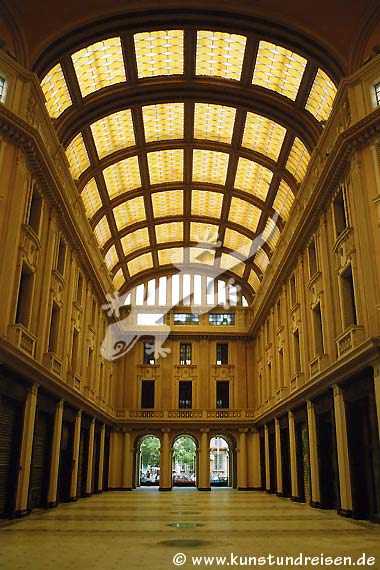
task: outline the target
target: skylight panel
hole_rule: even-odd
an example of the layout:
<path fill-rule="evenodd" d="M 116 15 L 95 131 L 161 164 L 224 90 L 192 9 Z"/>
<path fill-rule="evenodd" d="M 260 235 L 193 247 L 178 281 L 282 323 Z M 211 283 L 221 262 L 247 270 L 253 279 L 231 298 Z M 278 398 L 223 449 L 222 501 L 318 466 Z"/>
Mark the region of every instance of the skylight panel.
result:
<path fill-rule="evenodd" d="M 147 154 L 150 178 L 150 183 L 153 185 L 168 182 L 183 182 L 183 149 L 169 149 L 171 150 L 154 151 Z"/>
<path fill-rule="evenodd" d="M 102 201 L 100 196 L 98 190 L 96 182 L 93 177 L 85 186 L 81 192 L 81 196 L 86 212 L 87 218 L 91 219 L 94 215 L 102 206 Z"/>
<path fill-rule="evenodd" d="M 152 196 L 152 201 L 154 216 L 156 218 L 158 218 L 169 215 L 176 216 L 183 216 L 183 190 L 166 190 L 168 191 L 155 192 Z"/>
<path fill-rule="evenodd" d="M 183 30 L 162 30 L 148 32 L 138 33 L 134 35 L 136 57 L 139 79 L 143 78 L 167 75 L 179 75 L 183 74 L 184 59 Z"/>
<path fill-rule="evenodd" d="M 134 252 L 138 250 L 146 247 L 150 245 L 149 234 L 148 228 L 145 227 L 134 231 L 128 234 L 121 239 L 121 243 L 125 257 Z"/>
<path fill-rule="evenodd" d="M 70 106 L 72 105 L 72 101 L 61 66 L 60 64 L 56 64 L 44 77 L 41 82 L 41 87 L 46 100 L 46 107 L 50 117 L 55 118 L 59 117 L 62 112 Z"/>
<path fill-rule="evenodd" d="M 197 216 L 207 216 L 215 218 L 220 219 L 223 200 L 223 194 L 218 192 L 198 190 L 192 190 L 192 215 Z"/>
<path fill-rule="evenodd" d="M 285 96 L 294 101 L 296 99 L 302 78 L 307 62 L 305 58 L 287 49 L 265 41 L 260 41 L 252 82 L 254 84 L 272 90 Z"/>
<path fill-rule="evenodd" d="M 197 222 L 190 222 L 190 240 L 194 242 L 199 243 L 211 245 L 216 245 L 218 238 L 219 225 L 207 223 Z"/>
<path fill-rule="evenodd" d="M 163 104 L 150 105 L 142 107 L 145 134 L 145 138 L 147 143 L 154 141 L 179 139 L 183 139 L 184 133 L 184 103 L 165 103 Z"/>
<path fill-rule="evenodd" d="M 113 209 L 113 211 L 117 227 L 119 231 L 128 226 L 140 221 L 146 220 L 144 201 L 143 197 L 140 196 L 135 198 L 128 200 Z"/>
<path fill-rule="evenodd" d="M 261 215 L 261 210 L 249 202 L 236 197 L 232 197 L 228 220 L 232 222 L 240 225 L 246 228 L 251 231 L 255 232 Z"/>
<path fill-rule="evenodd" d="M 197 38 L 196 61 L 196 75 L 205 76 L 213 76 L 240 81 L 242 69 L 246 43 L 246 37 L 239 35 L 213 31 L 197 31 Z"/>
<path fill-rule="evenodd" d="M 116 273 L 112 281 L 114 286 L 116 290 L 120 290 L 123 285 L 124 285 L 125 281 L 125 280 L 122 269 L 120 268 Z"/>
<path fill-rule="evenodd" d="M 214 265 L 215 257 L 215 251 L 209 249 L 197 247 L 191 247 L 189 251 L 190 253 L 190 263 L 197 263 L 210 265 Z"/>
<path fill-rule="evenodd" d="M 279 156 L 286 132 L 286 129 L 279 124 L 263 116 L 248 111 L 243 135 L 242 146 L 260 153 L 267 156 L 276 162 Z"/>
<path fill-rule="evenodd" d="M 155 226 L 155 230 L 157 243 L 172 242 L 176 242 L 183 241 L 183 222 L 171 222 L 169 223 L 159 224 Z"/>
<path fill-rule="evenodd" d="M 120 37 L 113 37 L 93 44 L 73 54 L 72 59 L 76 73 L 82 96 L 84 97 L 104 87 L 126 81 L 126 77 L 121 45 Z"/>
<path fill-rule="evenodd" d="M 90 161 L 88 155 L 87 150 L 85 146 L 82 134 L 78 133 L 74 139 L 70 143 L 66 149 L 66 155 L 68 159 L 71 173 L 74 179 L 79 179 L 80 175 L 90 166 Z"/>
<path fill-rule="evenodd" d="M 103 247 L 106 242 L 111 238 L 111 233 L 106 216 L 103 216 L 99 223 L 97 225 L 94 229 L 94 233 L 100 247 Z"/>
<path fill-rule="evenodd" d="M 236 113 L 236 109 L 231 107 L 206 103 L 195 103 L 194 120 L 194 139 L 203 139 L 231 144 L 233 132 Z"/>
<path fill-rule="evenodd" d="M 119 261 L 118 255 L 117 254 L 115 245 L 112 245 L 110 249 L 107 252 L 104 257 L 106 265 L 108 269 L 109 270 L 113 270 L 112 269 Z"/>
<path fill-rule="evenodd" d="M 265 243 L 267 243 L 271 250 L 274 250 L 279 240 L 280 236 L 280 231 L 278 227 L 272 219 L 268 218 L 265 229 L 262 234 L 262 237 Z"/>
<path fill-rule="evenodd" d="M 330 115 L 337 90 L 333 82 L 323 70 L 319 69 L 316 76 L 306 104 L 306 109 L 312 113 L 317 120 L 322 121 L 326 121 Z"/>
<path fill-rule="evenodd" d="M 266 269 L 269 263 L 269 258 L 265 251 L 261 248 L 259 248 L 254 258 L 254 262 L 259 268 L 263 273 Z"/>
<path fill-rule="evenodd" d="M 112 199 L 124 193 L 135 189 L 141 187 L 141 182 L 139 165 L 137 156 L 133 156 L 111 165 L 103 170 L 103 174 L 110 199 Z"/>
<path fill-rule="evenodd" d="M 286 165 L 287 170 L 296 178 L 297 182 L 302 182 L 306 172 L 310 158 L 310 154 L 306 147 L 300 139 L 296 137 L 292 146 Z"/>
<path fill-rule="evenodd" d="M 259 278 L 257 274 L 254 270 L 251 270 L 248 281 L 254 291 L 257 292 L 258 288 L 259 288 L 261 283 Z"/>
<path fill-rule="evenodd" d="M 158 251 L 159 264 L 162 265 L 172 264 L 177 265 L 183 263 L 183 248 L 169 248 L 163 249 Z"/>
<path fill-rule="evenodd" d="M 222 185 L 225 184 L 227 172 L 229 157 L 227 153 L 197 149 L 193 149 L 193 181 L 200 182 L 204 182 Z"/>
<path fill-rule="evenodd" d="M 246 192 L 264 201 L 265 201 L 273 175 L 272 171 L 257 163 L 245 158 L 241 157 L 239 158 L 234 187 L 238 189 Z"/>
<path fill-rule="evenodd" d="M 118 150 L 130 147 L 135 145 L 135 141 L 132 118 L 131 110 L 127 109 L 109 115 L 91 124 L 90 126 L 99 158 L 101 159 L 106 156 Z"/>
<path fill-rule="evenodd" d="M 283 180 L 281 182 L 275 199 L 273 205 L 274 210 L 278 213 L 283 220 L 287 221 L 289 217 L 290 210 L 294 200 L 294 196 L 292 191 L 288 184 Z"/>
<path fill-rule="evenodd" d="M 242 276 L 244 272 L 245 266 L 240 260 L 232 255 L 226 253 L 222 253 L 220 260 L 220 266 L 222 269 L 229 270 L 235 273 L 240 276 Z"/>
<path fill-rule="evenodd" d="M 133 259 L 127 263 L 128 270 L 131 276 L 133 276 L 141 272 L 151 268 L 153 265 L 152 255 L 150 252 L 141 255 Z"/>
<path fill-rule="evenodd" d="M 252 240 L 246 236 L 234 230 L 227 228 L 225 231 L 224 242 L 224 246 L 234 251 L 239 253 L 245 257 L 245 258 L 249 258 L 250 249 L 252 244 Z"/>

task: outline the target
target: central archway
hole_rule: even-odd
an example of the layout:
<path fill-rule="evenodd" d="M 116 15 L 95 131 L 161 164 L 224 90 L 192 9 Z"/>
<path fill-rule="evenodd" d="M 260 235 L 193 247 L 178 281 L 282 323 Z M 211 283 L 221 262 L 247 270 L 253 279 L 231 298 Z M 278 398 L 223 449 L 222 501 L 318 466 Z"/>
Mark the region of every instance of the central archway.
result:
<path fill-rule="evenodd" d="M 194 438 L 189 435 L 180 435 L 173 442 L 172 468 L 173 480 L 173 486 L 182 487 L 196 487 L 197 459 L 197 444 Z"/>
<path fill-rule="evenodd" d="M 210 439 L 210 484 L 212 487 L 233 486 L 233 449 L 229 438 L 223 435 L 218 434 Z"/>
<path fill-rule="evenodd" d="M 151 435 L 147 435 L 140 441 L 139 450 L 139 458 L 138 481 L 138 486 L 158 486 L 160 481 L 160 441 L 158 437 Z"/>

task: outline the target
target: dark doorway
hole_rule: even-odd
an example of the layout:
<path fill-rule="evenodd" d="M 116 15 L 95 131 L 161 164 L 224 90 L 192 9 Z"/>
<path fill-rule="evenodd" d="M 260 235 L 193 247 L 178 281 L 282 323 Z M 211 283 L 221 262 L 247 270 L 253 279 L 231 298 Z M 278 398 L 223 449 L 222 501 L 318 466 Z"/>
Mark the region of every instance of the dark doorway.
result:
<path fill-rule="evenodd" d="M 53 416 L 47 412 L 38 409 L 36 415 L 30 476 L 29 495 L 29 509 L 46 507 L 48 500 L 50 469 L 53 428 L 54 427 Z"/>
<path fill-rule="evenodd" d="M 269 426 L 268 430 L 269 442 L 269 458 L 270 480 L 270 488 L 269 493 L 276 493 L 277 489 L 277 480 L 276 457 L 276 450 L 275 433 L 274 424 Z"/>
<path fill-rule="evenodd" d="M 304 428 L 305 424 L 300 422 L 295 424 L 296 454 L 297 470 L 297 474 L 298 496 L 297 498 L 299 502 L 305 502 L 305 470 L 304 447 L 303 438 Z"/>
<path fill-rule="evenodd" d="M 141 404 L 141 408 L 146 409 L 153 409 L 155 400 L 155 389 L 154 391 L 155 382 L 148 380 L 144 380 L 142 381 Z"/>
<path fill-rule="evenodd" d="M 264 430 L 260 430 L 260 467 L 261 481 L 261 485 L 262 489 L 266 490 L 266 472 L 265 451 L 265 441 Z"/>
<path fill-rule="evenodd" d="M 0 396 L 0 517 L 10 516 L 15 511 L 15 504 L 17 488 L 19 459 L 20 453 L 23 416 L 23 403 L 5 396 Z"/>
<path fill-rule="evenodd" d="M 89 440 L 89 430 L 86 426 L 82 425 L 81 427 L 81 433 L 79 450 L 78 471 L 78 483 L 77 487 L 78 491 L 78 496 L 82 497 L 86 497 L 87 475 L 88 462 Z M 83 425 L 83 416 L 82 418 L 82 423 Z"/>
<path fill-rule="evenodd" d="M 282 472 L 282 495 L 285 497 L 291 497 L 291 485 L 290 462 L 290 448 L 289 431 L 288 427 L 283 427 L 280 432 L 281 438 L 281 450 Z"/>
<path fill-rule="evenodd" d="M 334 415 L 333 410 L 320 414 L 316 414 L 317 439 L 319 470 L 320 494 L 320 507 L 328 509 L 339 509 L 339 485 L 335 430 Z"/>
<path fill-rule="evenodd" d="M 58 500 L 64 502 L 69 502 L 70 500 L 71 481 L 72 477 L 73 459 L 73 448 L 74 428 L 74 424 L 68 421 L 63 421 L 62 425 L 59 472 L 58 485 Z"/>

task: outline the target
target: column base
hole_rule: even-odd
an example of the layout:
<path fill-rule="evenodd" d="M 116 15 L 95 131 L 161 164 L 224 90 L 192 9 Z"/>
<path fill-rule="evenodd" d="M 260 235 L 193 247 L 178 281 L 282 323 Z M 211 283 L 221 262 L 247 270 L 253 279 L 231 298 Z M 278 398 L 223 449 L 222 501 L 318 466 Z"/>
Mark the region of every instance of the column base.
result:
<path fill-rule="evenodd" d="M 47 507 L 50 508 L 56 508 L 58 504 L 58 501 L 51 501 L 53 502 L 48 502 Z"/>
<path fill-rule="evenodd" d="M 248 491 L 261 491 L 264 489 L 261 487 L 249 486 L 247 487 L 238 487 L 237 490 Z"/>
<path fill-rule="evenodd" d="M 172 487 L 159 487 L 159 489 L 157 489 L 161 492 L 165 492 L 172 491 Z"/>
<path fill-rule="evenodd" d="M 312 508 L 317 508 L 321 509 L 322 507 L 320 502 L 313 501 L 309 501 L 311 502 L 309 503 Z"/>
<path fill-rule="evenodd" d="M 100 494 L 104 491 L 102 490 L 96 490 L 95 489 L 94 494 Z"/>
<path fill-rule="evenodd" d="M 67 502 L 74 502 L 78 501 L 78 496 L 73 496 L 75 497 L 70 497 Z"/>
<path fill-rule="evenodd" d="M 203 488 L 204 487 L 198 487 L 197 490 L 200 491 L 211 491 L 211 487 L 207 487 Z"/>
<path fill-rule="evenodd" d="M 282 492 L 276 492 L 276 494 L 279 498 L 280 497 L 284 498 L 285 496 L 286 495 Z"/>
<path fill-rule="evenodd" d="M 23 510 L 19 510 L 15 511 L 14 516 L 14 517 L 18 518 L 22 518 L 26 516 L 30 513 L 30 510 L 28 509 L 21 509 Z"/>
<path fill-rule="evenodd" d="M 269 489 L 267 489 L 265 490 L 267 494 L 276 494 L 276 491 Z"/>
<path fill-rule="evenodd" d="M 297 496 L 292 496 L 291 499 L 291 501 L 301 503 L 305 503 L 305 499 L 303 499 Z"/>
<path fill-rule="evenodd" d="M 131 491 L 133 490 L 132 487 L 111 487 L 113 488 L 108 488 L 109 491 Z"/>
<path fill-rule="evenodd" d="M 352 518 L 353 516 L 352 510 L 348 509 L 345 509 L 339 508 L 337 511 L 338 514 L 343 517 L 348 518 Z"/>

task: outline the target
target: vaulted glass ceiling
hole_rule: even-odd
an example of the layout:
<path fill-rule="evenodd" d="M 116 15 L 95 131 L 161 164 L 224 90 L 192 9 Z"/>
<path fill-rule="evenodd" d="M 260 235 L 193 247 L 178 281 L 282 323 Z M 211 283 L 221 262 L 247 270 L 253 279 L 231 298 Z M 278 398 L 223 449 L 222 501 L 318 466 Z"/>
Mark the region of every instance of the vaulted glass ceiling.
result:
<path fill-rule="evenodd" d="M 311 57 L 288 46 L 275 44 L 254 35 L 204 29 L 150 29 L 108 37 L 64 54 L 44 75 L 41 82 L 48 112 L 54 120 L 66 150 L 69 165 L 91 225 L 116 289 L 127 290 L 156 273 L 169 273 L 183 264 L 194 273 L 206 267 L 210 275 L 234 275 L 251 300 L 258 288 L 288 219 L 300 184 L 305 176 L 312 149 L 331 110 L 336 91 L 333 80 Z"/>

